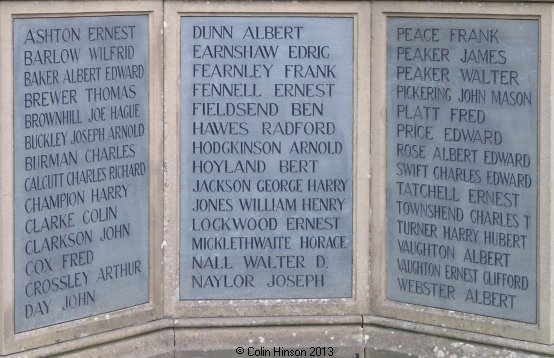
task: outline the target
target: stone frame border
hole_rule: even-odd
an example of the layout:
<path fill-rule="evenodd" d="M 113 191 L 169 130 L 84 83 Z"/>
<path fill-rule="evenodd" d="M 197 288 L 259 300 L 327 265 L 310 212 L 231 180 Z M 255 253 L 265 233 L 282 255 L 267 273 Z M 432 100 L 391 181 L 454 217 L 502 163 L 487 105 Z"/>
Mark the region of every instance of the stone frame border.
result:
<path fill-rule="evenodd" d="M 165 314 L 176 319 L 176 326 L 184 327 L 215 326 L 230 325 L 229 320 L 214 320 L 213 317 L 233 317 L 233 325 L 251 324 L 254 316 L 256 324 L 272 323 L 280 325 L 295 322 L 302 323 L 321 322 L 321 318 L 312 316 L 335 316 L 339 322 L 361 323 L 361 315 L 368 310 L 368 273 L 369 203 L 365 200 L 369 195 L 369 164 L 366 159 L 369 155 L 369 81 L 360 81 L 369 78 L 369 44 L 370 2 L 329 1 L 325 7 L 319 9 L 309 3 L 239 2 L 226 3 L 220 2 L 202 3 L 167 1 L 164 8 L 165 22 L 164 49 L 165 69 L 165 159 L 166 163 L 165 202 L 166 245 L 164 253 L 165 269 L 165 295 L 164 310 Z M 179 134 L 180 22 L 181 16 L 276 16 L 352 17 L 354 21 L 354 26 L 353 123 L 353 179 L 355 183 L 353 187 L 353 298 L 331 299 L 213 300 L 179 301 L 179 203 L 180 183 Z"/>
<path fill-rule="evenodd" d="M 492 343 L 494 339 L 488 335 L 550 344 L 554 342 L 553 322 L 554 318 L 552 310 L 553 302 L 551 278 L 553 269 L 552 251 L 550 246 L 552 214 L 550 204 L 552 197 L 551 131 L 550 113 L 551 109 L 549 101 L 552 91 L 550 87 L 551 73 L 551 34 L 552 8 L 546 4 L 523 4 L 519 5 L 482 3 L 443 3 L 439 8 L 431 3 L 377 1 L 372 3 L 372 32 L 373 36 L 372 51 L 374 55 L 372 63 L 372 102 L 371 147 L 372 151 L 371 164 L 372 179 L 370 200 L 372 208 L 386 208 L 386 157 L 382 154 L 386 144 L 386 93 L 377 89 L 386 88 L 386 72 L 378 70 L 386 67 L 386 20 L 388 16 L 403 17 L 438 17 L 477 18 L 481 17 L 505 19 L 534 19 L 539 21 L 539 64 L 538 137 L 539 179 L 537 205 L 538 221 L 537 227 L 538 245 L 537 259 L 538 307 L 537 324 L 529 324 L 454 311 L 392 301 L 386 298 L 386 210 L 371 210 L 371 269 L 373 273 L 370 288 L 374 298 L 371 303 L 371 313 L 379 317 L 367 318 L 375 324 L 399 328 L 405 325 L 406 321 L 424 324 L 425 330 L 432 334 L 460 338 L 464 331 L 475 332 L 481 342 Z"/>
<path fill-rule="evenodd" d="M 2 117 L 0 124 L 0 162 L 2 163 L 0 175 L 0 235 L 2 239 L 0 245 L 0 266 L 2 270 L 0 281 L 0 325 L 3 333 L 0 339 L 0 355 L 36 348 L 70 340 L 64 350 L 83 348 L 83 342 L 77 339 L 116 329 L 123 328 L 117 334 L 120 338 L 137 334 L 137 325 L 144 324 L 143 328 L 138 328 L 139 333 L 148 332 L 158 328 L 149 327 L 148 322 L 162 318 L 162 290 L 158 283 L 162 281 L 163 273 L 161 240 L 163 233 L 163 199 L 162 195 L 163 185 L 162 165 L 163 161 L 162 122 L 162 89 L 163 83 L 162 68 L 163 64 L 162 49 L 162 4 L 157 1 L 120 1 L 116 2 L 104 1 L 85 3 L 77 2 L 43 1 L 39 2 L 0 2 L 0 31 L 4 35 L 0 41 L 0 80 L 3 86 L 0 95 L 0 110 Z M 148 15 L 149 41 L 148 47 L 149 57 L 149 188 L 149 262 L 148 303 L 20 333 L 14 334 L 13 306 L 14 294 L 14 265 L 13 248 L 14 244 L 13 179 L 13 55 L 13 19 L 18 18 L 73 16 L 108 16 L 111 15 Z M 91 344 L 104 343 L 115 339 L 108 334 L 102 334 L 91 340 Z"/>

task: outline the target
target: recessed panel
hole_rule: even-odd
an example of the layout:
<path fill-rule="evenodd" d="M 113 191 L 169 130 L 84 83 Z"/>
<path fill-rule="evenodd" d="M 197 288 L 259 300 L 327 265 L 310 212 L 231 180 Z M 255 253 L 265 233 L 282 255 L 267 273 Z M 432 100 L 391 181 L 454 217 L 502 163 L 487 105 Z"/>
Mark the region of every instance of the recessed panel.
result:
<path fill-rule="evenodd" d="M 148 98 L 148 16 L 101 16 L 95 17 L 39 18 L 15 19 L 13 23 L 14 146 L 15 286 L 15 331 L 20 332 L 141 304 L 148 302 Z"/>
<path fill-rule="evenodd" d="M 391 18 L 387 22 L 387 233 L 388 245 L 387 268 L 387 297 L 392 300 L 530 323 L 537 322 L 537 211 L 538 165 L 538 20 L 434 18 Z"/>
<path fill-rule="evenodd" d="M 181 192 L 180 223 L 180 299 L 334 298 L 352 296 L 352 220 L 353 22 L 352 18 L 258 17 L 183 17 L 181 21 L 180 142 Z"/>

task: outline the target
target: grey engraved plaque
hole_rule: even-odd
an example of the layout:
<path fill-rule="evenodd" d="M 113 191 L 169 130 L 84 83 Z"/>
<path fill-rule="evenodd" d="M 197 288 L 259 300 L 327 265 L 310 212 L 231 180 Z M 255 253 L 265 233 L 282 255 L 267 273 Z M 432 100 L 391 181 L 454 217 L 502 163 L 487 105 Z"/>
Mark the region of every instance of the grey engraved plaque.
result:
<path fill-rule="evenodd" d="M 95 17 L 14 19 L 14 77 L 15 263 L 15 331 L 20 332 L 141 304 L 148 300 L 148 16 L 103 16 Z"/>
<path fill-rule="evenodd" d="M 424 18 L 393 18 L 388 18 L 387 39 L 387 230 L 388 234 L 387 295 L 392 300 L 530 323 L 537 322 L 537 272 L 538 104 L 538 20 Z"/>
<path fill-rule="evenodd" d="M 352 297 L 352 124 L 353 22 L 351 18 L 275 17 L 183 17 L 181 22 L 181 163 L 180 260 L 180 296 L 181 300 L 214 299 L 326 298 Z"/>

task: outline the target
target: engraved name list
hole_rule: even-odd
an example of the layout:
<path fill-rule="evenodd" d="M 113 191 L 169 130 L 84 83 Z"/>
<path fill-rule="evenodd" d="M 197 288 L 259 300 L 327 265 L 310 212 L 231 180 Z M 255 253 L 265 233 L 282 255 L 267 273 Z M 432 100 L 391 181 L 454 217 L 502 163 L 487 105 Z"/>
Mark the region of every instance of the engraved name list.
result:
<path fill-rule="evenodd" d="M 388 298 L 394 300 L 532 323 L 537 321 L 537 206 L 538 168 L 537 113 L 538 23 L 532 20 L 388 18 L 387 69 L 387 164 Z"/>
<path fill-rule="evenodd" d="M 99 17 L 14 19 L 14 109 L 15 315 L 16 333 L 148 302 L 148 20 L 146 16 L 105 16 Z"/>
<path fill-rule="evenodd" d="M 183 17 L 181 24 L 181 268 L 180 276 L 181 299 L 232 299 L 350 297 L 352 282 L 352 18 Z"/>

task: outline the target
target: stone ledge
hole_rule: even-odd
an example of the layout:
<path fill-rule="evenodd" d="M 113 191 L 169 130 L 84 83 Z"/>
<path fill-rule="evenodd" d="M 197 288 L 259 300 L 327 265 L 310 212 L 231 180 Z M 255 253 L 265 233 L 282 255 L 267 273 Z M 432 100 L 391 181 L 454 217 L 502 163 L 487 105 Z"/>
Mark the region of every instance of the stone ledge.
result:
<path fill-rule="evenodd" d="M 455 339 L 431 335 L 423 333 L 412 332 L 396 329 L 373 326 L 364 327 L 366 342 L 366 358 L 383 358 L 422 357 L 470 358 L 489 357 L 502 357 L 519 358 L 542 357 L 551 357 L 554 352 L 554 347 L 550 347 L 552 354 L 545 354 L 533 353 L 525 351 Z"/>
<path fill-rule="evenodd" d="M 217 326 L 212 322 L 204 321 L 204 326 L 187 326 L 187 321 L 166 319 L 139 326 L 101 334 L 37 349 L 16 353 L 1 357 L 64 357 L 68 358 L 89 357 L 117 357 L 162 358 L 176 357 L 191 358 L 233 358 L 248 357 L 248 347 L 252 356 L 274 357 L 273 348 L 289 350 L 305 351 L 309 354 L 312 347 L 333 348 L 333 357 L 344 358 L 393 358 L 416 357 L 458 358 L 501 357 L 519 358 L 538 357 L 550 357 L 554 355 L 554 346 L 541 345 L 512 340 L 511 348 L 506 347 L 508 339 L 493 338 L 493 342 L 498 342 L 498 346 L 468 340 L 475 339 L 474 334 L 461 332 L 457 338 L 452 338 L 430 334 L 428 327 L 406 322 L 402 325 L 397 322 L 387 322 L 392 325 L 396 323 L 396 327 L 384 327 L 379 320 L 367 319 L 373 322 L 362 328 L 361 324 L 349 324 L 334 320 L 335 324 L 325 324 L 322 317 L 318 325 L 315 321 L 309 323 L 287 324 L 264 322 L 264 326 L 247 325 L 244 320 L 241 326 L 237 326 L 238 322 L 221 319 Z M 240 347 L 246 350 L 243 354 L 237 354 L 236 349 Z M 512 347 L 518 344 L 519 349 Z"/>

